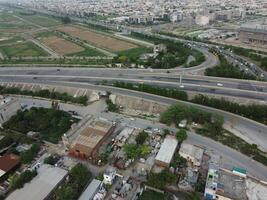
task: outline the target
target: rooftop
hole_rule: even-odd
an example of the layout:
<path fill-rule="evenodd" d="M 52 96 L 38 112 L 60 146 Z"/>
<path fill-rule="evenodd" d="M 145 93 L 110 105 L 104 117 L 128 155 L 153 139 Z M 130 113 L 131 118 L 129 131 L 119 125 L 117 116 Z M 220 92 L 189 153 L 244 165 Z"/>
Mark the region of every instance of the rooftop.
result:
<path fill-rule="evenodd" d="M 198 161 L 201 162 L 204 152 L 204 149 L 201 148 L 194 145 L 193 145 L 186 143 L 182 143 L 182 144 L 179 151 L 180 152 L 184 154 L 186 154 L 194 158 Z"/>
<path fill-rule="evenodd" d="M 105 136 L 106 132 L 89 127 L 86 127 L 78 137 L 76 141 L 76 144 L 80 144 L 85 146 L 87 147 L 94 148 L 101 139 Z"/>
<path fill-rule="evenodd" d="M 79 198 L 78 200 L 85 200 L 92 199 L 95 194 L 99 188 L 102 182 L 98 180 L 94 179 L 92 181 L 85 190 Z"/>
<path fill-rule="evenodd" d="M 246 200 L 247 199 L 246 190 L 246 179 L 243 177 L 236 175 L 231 172 L 226 170 L 220 169 L 219 172 L 217 188 L 217 192 L 216 193 L 225 197 L 226 197 L 234 199 Z"/>
<path fill-rule="evenodd" d="M 166 136 L 166 137 L 163 142 L 159 151 L 155 159 L 162 162 L 166 163 L 170 163 L 175 152 L 178 144 L 178 142 L 176 138 L 172 136 Z"/>
<path fill-rule="evenodd" d="M 7 172 L 11 170 L 20 163 L 20 157 L 14 154 L 5 154 L 4 156 L 0 157 L 0 177 L 2 176 Z"/>
<path fill-rule="evenodd" d="M 29 183 L 25 184 L 23 188 L 19 189 L 16 190 L 9 195 L 6 199 L 9 200 L 44 200 L 57 185 L 67 174 L 69 172 L 65 170 L 57 167 L 55 167 L 48 165 L 42 165 L 38 170 L 38 175 Z"/>
<path fill-rule="evenodd" d="M 108 121 L 105 119 L 98 119 L 100 120 L 96 120 L 91 123 L 91 127 L 98 130 L 105 132 L 108 132 L 112 126 L 112 123 Z"/>

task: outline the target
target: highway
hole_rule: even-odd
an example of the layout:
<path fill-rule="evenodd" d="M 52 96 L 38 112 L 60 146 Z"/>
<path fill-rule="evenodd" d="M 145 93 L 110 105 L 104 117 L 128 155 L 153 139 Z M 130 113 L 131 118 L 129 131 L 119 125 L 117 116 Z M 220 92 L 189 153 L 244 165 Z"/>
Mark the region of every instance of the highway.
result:
<path fill-rule="evenodd" d="M 37 79 L 41 81 L 56 81 L 79 82 L 95 84 L 101 83 L 104 81 L 108 81 L 111 83 L 118 80 L 127 82 L 138 83 L 136 84 L 143 83 L 161 87 L 176 88 L 190 92 L 193 92 L 205 94 L 214 94 L 222 96 L 234 97 L 257 101 L 260 103 L 267 103 L 267 82 L 249 81 L 221 78 L 220 78 L 186 75 L 182 75 L 180 80 L 180 73 L 160 73 L 160 70 L 153 70 L 123 69 L 93 68 L 60 68 L 0 68 L 0 80 L 5 81 L 30 81 L 34 79 Z"/>

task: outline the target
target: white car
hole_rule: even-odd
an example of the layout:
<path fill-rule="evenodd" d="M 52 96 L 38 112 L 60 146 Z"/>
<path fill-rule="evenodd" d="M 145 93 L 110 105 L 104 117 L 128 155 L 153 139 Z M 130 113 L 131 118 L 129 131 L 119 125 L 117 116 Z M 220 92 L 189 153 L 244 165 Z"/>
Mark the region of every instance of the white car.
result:
<path fill-rule="evenodd" d="M 224 85 L 221 83 L 217 83 L 217 87 L 218 86 L 222 87 Z"/>

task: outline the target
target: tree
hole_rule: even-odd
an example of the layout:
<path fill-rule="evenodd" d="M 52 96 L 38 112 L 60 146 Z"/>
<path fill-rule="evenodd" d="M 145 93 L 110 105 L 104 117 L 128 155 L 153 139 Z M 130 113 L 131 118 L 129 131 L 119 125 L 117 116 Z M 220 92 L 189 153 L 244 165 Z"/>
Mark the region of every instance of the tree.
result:
<path fill-rule="evenodd" d="M 185 140 L 187 139 L 187 131 L 184 129 L 180 129 L 176 134 L 176 136 L 177 140 L 181 143 Z"/>
<path fill-rule="evenodd" d="M 144 144 L 144 143 L 148 136 L 148 133 L 144 131 L 140 132 L 136 138 L 137 139 L 135 139 L 137 144 L 140 145 Z"/>
<path fill-rule="evenodd" d="M 65 16 L 61 18 L 61 21 L 65 24 L 67 24 L 71 22 L 71 19 L 67 16 Z"/>
<path fill-rule="evenodd" d="M 171 184 L 175 182 L 176 178 L 177 177 L 166 169 L 159 173 L 151 173 L 148 175 L 148 179 L 147 184 L 151 186 L 156 188 L 163 189 L 169 184 Z"/>
<path fill-rule="evenodd" d="M 179 153 L 176 153 L 174 156 L 173 160 L 170 165 L 175 168 L 185 166 L 187 161 L 187 160 L 179 155 Z"/>
<path fill-rule="evenodd" d="M 73 189 L 73 188 L 69 186 L 65 186 L 65 185 L 63 186 L 59 189 L 56 191 L 56 200 L 73 200 L 75 197 L 75 193 L 76 193 Z"/>
<path fill-rule="evenodd" d="M 29 182 L 38 174 L 36 173 L 38 172 L 34 171 L 27 170 L 25 171 L 21 174 L 18 176 L 14 175 L 11 179 L 11 183 L 10 186 L 12 190 L 19 189 L 17 188 L 21 188 L 25 185 L 24 184 Z"/>
<path fill-rule="evenodd" d="M 91 177 L 91 174 L 89 170 L 83 164 L 79 163 L 72 168 L 70 172 L 70 182 L 74 183 L 77 187 L 78 191 L 82 189 L 87 184 Z"/>
<path fill-rule="evenodd" d="M 138 148 L 140 148 L 139 153 L 141 157 L 144 157 L 151 153 L 151 150 L 150 146 L 146 145 L 142 145 Z"/>
<path fill-rule="evenodd" d="M 58 157 L 50 155 L 50 156 L 44 159 L 44 163 L 47 164 L 53 165 L 56 164 L 57 160 L 58 162 Z"/>
<path fill-rule="evenodd" d="M 123 147 L 123 149 L 126 155 L 129 159 L 136 159 L 139 155 L 139 150 L 137 146 L 138 145 L 132 144 L 125 144 Z"/>

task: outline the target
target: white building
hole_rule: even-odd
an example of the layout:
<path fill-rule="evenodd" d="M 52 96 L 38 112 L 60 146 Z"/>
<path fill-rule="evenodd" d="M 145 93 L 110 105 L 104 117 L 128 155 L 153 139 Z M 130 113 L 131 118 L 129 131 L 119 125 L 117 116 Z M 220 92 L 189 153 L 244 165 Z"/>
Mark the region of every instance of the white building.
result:
<path fill-rule="evenodd" d="M 43 165 L 36 171 L 38 171 L 38 175 L 32 179 L 29 183 L 25 184 L 23 188 L 19 189 L 16 190 L 9 195 L 6 199 L 9 200 L 42 200 L 46 199 L 57 186 L 65 177 L 68 173 L 69 172 L 65 170 L 60 168 L 48 165 Z"/>
<path fill-rule="evenodd" d="M 17 111 L 21 109 L 21 107 L 18 100 L 13 98 L 9 98 L 4 98 L 0 99 L 0 126 L 5 122 L 9 120 L 11 117 L 17 113 Z"/>
<path fill-rule="evenodd" d="M 116 169 L 113 167 L 108 167 L 105 171 L 103 175 L 103 183 L 108 185 L 112 185 L 114 180 L 116 176 Z"/>
<path fill-rule="evenodd" d="M 163 142 L 159 151 L 157 155 L 156 154 L 155 162 L 158 166 L 163 167 L 168 167 L 170 164 L 175 153 L 178 143 L 177 139 L 173 136 L 169 135 L 167 135 Z"/>
<path fill-rule="evenodd" d="M 81 195 L 78 200 L 93 200 L 95 195 L 96 195 L 100 188 L 102 184 L 102 182 L 98 180 L 94 179 L 92 181 Z"/>

